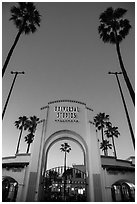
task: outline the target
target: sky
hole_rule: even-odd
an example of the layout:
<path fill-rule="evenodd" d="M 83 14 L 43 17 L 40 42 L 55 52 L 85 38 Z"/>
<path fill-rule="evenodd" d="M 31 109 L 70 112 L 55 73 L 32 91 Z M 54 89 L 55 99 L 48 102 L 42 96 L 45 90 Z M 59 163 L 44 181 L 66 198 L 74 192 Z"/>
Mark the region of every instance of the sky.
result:
<path fill-rule="evenodd" d="M 108 71 L 121 71 L 118 60 L 115 45 L 107 44 L 101 41 L 98 33 L 99 19 L 99 15 L 109 7 L 112 6 L 114 9 L 120 7 L 124 8 L 128 10 L 125 16 L 129 20 L 132 27 L 128 36 L 124 39 L 120 45 L 124 64 L 132 85 L 135 86 L 135 16 L 134 3 L 122 2 L 69 2 L 35 2 L 35 5 L 41 15 L 41 25 L 35 33 L 27 35 L 22 34 L 12 56 L 5 75 L 2 80 L 2 109 L 3 109 L 13 78 L 10 71 L 25 71 L 25 75 L 18 75 L 3 121 L 2 128 L 2 156 L 14 156 L 20 131 L 15 128 L 14 122 L 21 116 L 26 115 L 27 117 L 35 115 L 41 119 L 42 116 L 40 108 L 47 105 L 49 101 L 64 99 L 68 99 L 77 100 L 85 103 L 94 110 L 94 116 L 100 112 L 104 112 L 110 116 L 110 120 L 114 126 L 118 126 L 120 134 L 119 138 L 115 140 L 118 159 L 125 159 L 134 154 L 134 151 L 123 105 L 115 76 L 108 75 Z M 10 10 L 11 6 L 17 4 L 14 2 L 3 2 L 2 7 L 2 65 L 4 62 L 17 33 L 17 30 L 13 22 L 9 21 L 10 15 Z M 135 127 L 134 108 L 133 104 L 124 80 L 122 76 L 119 76 L 120 81 L 126 102 L 132 125 L 134 131 Z M 27 145 L 24 141 L 25 131 L 21 140 L 20 153 L 25 153 Z M 73 150 L 71 154 L 77 155 L 82 152 L 75 144 L 70 141 Z M 57 142 L 55 150 L 59 152 L 60 143 Z M 83 162 L 82 157 L 79 162 L 77 158 L 70 163 Z M 41 124 L 37 129 L 37 134 L 41 134 Z M 52 159 L 53 149 L 49 155 Z"/>

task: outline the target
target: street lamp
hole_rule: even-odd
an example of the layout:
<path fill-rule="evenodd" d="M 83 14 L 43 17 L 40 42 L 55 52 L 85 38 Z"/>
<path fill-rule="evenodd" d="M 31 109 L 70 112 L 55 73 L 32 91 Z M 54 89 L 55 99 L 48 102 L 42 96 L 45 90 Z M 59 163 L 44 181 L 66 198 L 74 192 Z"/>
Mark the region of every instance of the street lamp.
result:
<path fill-rule="evenodd" d="M 117 81 L 119 88 L 123 103 L 126 115 L 129 127 L 129 128 L 131 135 L 132 140 L 134 148 L 135 150 L 135 141 L 134 134 L 132 128 L 132 127 L 129 116 L 126 104 L 122 90 L 118 76 L 120 74 L 122 74 L 122 72 L 108 72 L 108 74 L 112 74 L 116 76 Z"/>
<path fill-rule="evenodd" d="M 18 74 L 25 74 L 24 70 L 23 72 L 19 72 L 15 71 L 17 72 L 10 71 L 12 72 L 10 73 L 15 75 L 10 89 L 6 102 L 2 113 L 2 120 L 4 118 L 5 112 L 9 101 L 12 90 L 16 79 Z"/>

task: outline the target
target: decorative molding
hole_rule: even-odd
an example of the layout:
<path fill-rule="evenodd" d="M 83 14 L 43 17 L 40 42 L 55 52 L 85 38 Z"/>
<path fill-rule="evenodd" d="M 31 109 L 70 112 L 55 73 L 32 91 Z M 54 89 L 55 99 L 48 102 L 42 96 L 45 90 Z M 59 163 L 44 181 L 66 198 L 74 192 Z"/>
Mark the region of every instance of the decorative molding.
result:
<path fill-rule="evenodd" d="M 83 105 L 87 105 L 85 103 L 78 101 L 74 100 L 62 99 L 63 100 L 58 100 L 52 101 L 48 103 L 49 105 L 55 103 L 65 102 L 76 103 Z"/>
<path fill-rule="evenodd" d="M 112 172 L 117 171 L 115 172 L 128 171 L 133 171 L 134 173 L 135 169 L 134 167 L 121 166 L 119 165 L 120 166 L 115 166 L 111 165 L 107 164 L 109 165 L 102 165 L 102 168 L 107 170 L 108 172 Z"/>
<path fill-rule="evenodd" d="M 4 160 L 7 159 L 5 160 L 10 159 L 15 159 L 17 157 L 15 156 L 9 156 L 5 157 L 2 157 L 2 160 Z"/>
<path fill-rule="evenodd" d="M 92 111 L 94 110 L 86 106 L 86 109 Z"/>
<path fill-rule="evenodd" d="M 46 119 L 42 119 L 36 123 L 39 124 L 46 121 L 44 120 Z"/>
<path fill-rule="evenodd" d="M 86 103 L 75 100 L 63 99 L 60 100 L 56 100 L 48 102 L 48 105 L 41 108 L 41 110 L 48 108 L 49 108 L 49 105 L 55 103 L 67 102 L 71 103 L 75 103 L 83 105 L 85 105 L 87 110 L 93 111 L 94 110 L 86 106 Z"/>
<path fill-rule="evenodd" d="M 10 163 L 4 163 L 2 164 L 2 168 L 24 168 L 24 167 L 29 165 L 29 162 L 14 162 Z"/>
<path fill-rule="evenodd" d="M 49 105 L 45 106 L 39 109 L 42 110 L 50 107 L 48 106 Z"/>

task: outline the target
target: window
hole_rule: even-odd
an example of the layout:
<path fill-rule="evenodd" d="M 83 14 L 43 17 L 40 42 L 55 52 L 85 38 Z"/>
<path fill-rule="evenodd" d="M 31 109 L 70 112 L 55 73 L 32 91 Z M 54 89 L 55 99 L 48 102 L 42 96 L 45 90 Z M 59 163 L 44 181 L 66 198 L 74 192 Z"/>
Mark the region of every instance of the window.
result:
<path fill-rule="evenodd" d="M 76 173 L 76 178 L 81 178 L 81 173 Z"/>
<path fill-rule="evenodd" d="M 135 189 L 134 184 L 131 183 L 126 181 L 120 180 L 121 181 L 117 181 L 114 185 L 113 183 L 111 190 L 112 193 L 112 197 L 113 201 L 118 202 L 128 202 L 135 201 Z"/>
<path fill-rule="evenodd" d="M 3 177 L 2 184 L 2 202 L 15 202 L 16 200 L 17 192 L 18 188 L 18 184 L 13 178 L 9 177 Z"/>

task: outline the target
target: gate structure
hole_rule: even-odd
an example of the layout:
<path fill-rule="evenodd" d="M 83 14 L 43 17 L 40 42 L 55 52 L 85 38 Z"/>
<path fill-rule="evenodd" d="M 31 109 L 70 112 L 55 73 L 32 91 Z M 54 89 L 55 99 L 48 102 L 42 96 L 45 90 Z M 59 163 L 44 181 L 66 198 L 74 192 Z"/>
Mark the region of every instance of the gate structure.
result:
<path fill-rule="evenodd" d="M 92 109 L 86 106 L 86 104 L 78 101 L 68 100 L 60 100 L 58 101 L 53 101 L 48 103 L 48 105 L 42 108 L 42 112 L 44 120 L 43 125 L 43 130 L 41 135 L 36 135 L 33 145 L 34 152 L 33 150 L 30 166 L 29 172 L 27 176 L 26 201 L 42 201 L 43 197 L 43 186 L 44 184 L 46 189 L 46 182 L 42 180 L 48 178 L 48 176 L 44 177 L 45 175 L 49 175 L 49 171 L 47 171 L 47 161 L 49 150 L 55 143 L 61 140 L 71 140 L 78 144 L 81 148 L 83 152 L 84 158 L 85 173 L 84 174 L 86 178 L 86 199 L 84 200 L 89 201 L 98 202 L 102 201 L 102 193 L 101 170 L 101 160 L 99 150 L 98 141 L 93 121 L 94 114 Z M 73 200 L 77 195 L 71 197 L 73 189 L 72 184 L 67 182 L 71 180 L 66 179 L 66 185 L 64 192 L 64 201 L 68 199 L 67 193 L 69 192 L 70 196 Z M 78 195 L 84 193 L 84 187 L 81 191 L 77 189 Z M 63 182 L 60 173 L 58 177 Z M 71 193 L 70 191 L 68 186 L 71 186 Z M 60 186 L 64 184 L 61 182 Z M 48 173 L 44 175 L 44 172 Z"/>
<path fill-rule="evenodd" d="M 86 173 L 78 169 L 70 167 L 66 167 L 66 169 L 64 172 L 64 166 L 59 166 L 61 167 L 56 167 L 46 171 L 43 177 L 43 182 L 41 183 L 43 190 L 43 194 L 41 197 L 41 201 L 43 202 L 47 201 L 52 202 L 69 201 L 71 202 L 86 201 Z"/>

